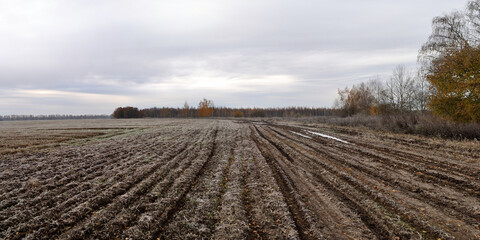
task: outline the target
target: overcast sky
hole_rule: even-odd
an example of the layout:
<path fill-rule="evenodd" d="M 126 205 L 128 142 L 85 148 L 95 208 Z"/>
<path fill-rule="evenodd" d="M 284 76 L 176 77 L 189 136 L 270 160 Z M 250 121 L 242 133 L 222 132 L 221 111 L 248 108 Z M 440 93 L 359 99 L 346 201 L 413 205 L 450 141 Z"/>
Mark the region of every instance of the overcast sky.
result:
<path fill-rule="evenodd" d="M 0 0 L 0 115 L 16 114 L 110 114 L 118 106 L 136 106 L 141 108 L 157 106 L 181 107 L 185 101 L 195 107 L 203 97 L 213 100 L 216 106 L 245 107 L 279 107 L 286 106 L 331 107 L 336 96 L 336 90 L 377 76 L 387 80 L 395 65 L 402 64 L 414 70 L 418 51 L 431 32 L 431 21 L 433 17 L 465 7 L 467 0 L 271 0 L 177 0 L 173 1 L 143 0 L 128 1 L 116 0 L 107 1 L 95 0 L 70 1 L 52 0 Z"/>

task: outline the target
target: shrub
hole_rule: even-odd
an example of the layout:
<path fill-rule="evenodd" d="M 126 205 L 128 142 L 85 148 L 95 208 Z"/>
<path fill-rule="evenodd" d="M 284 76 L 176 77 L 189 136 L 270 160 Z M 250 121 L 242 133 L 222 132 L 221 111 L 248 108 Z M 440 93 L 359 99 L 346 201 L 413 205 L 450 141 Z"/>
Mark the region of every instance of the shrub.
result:
<path fill-rule="evenodd" d="M 244 115 L 242 111 L 235 111 L 233 115 L 233 117 L 237 118 L 242 117 L 244 117 Z"/>
<path fill-rule="evenodd" d="M 413 113 L 408 113 L 392 115 L 379 115 L 373 116 L 357 115 L 349 117 L 317 117 L 301 119 L 292 118 L 291 120 L 309 123 L 323 123 L 341 126 L 358 127 L 365 127 L 371 129 L 399 133 L 414 134 L 426 136 L 431 136 L 452 139 L 480 139 L 480 124 L 476 123 L 458 123 L 443 119 L 430 113 L 412 112 Z"/>
<path fill-rule="evenodd" d="M 126 106 L 128 107 L 119 107 L 114 111 L 113 116 L 115 118 L 141 118 L 145 116 L 144 113 L 137 108 L 135 107 Z"/>

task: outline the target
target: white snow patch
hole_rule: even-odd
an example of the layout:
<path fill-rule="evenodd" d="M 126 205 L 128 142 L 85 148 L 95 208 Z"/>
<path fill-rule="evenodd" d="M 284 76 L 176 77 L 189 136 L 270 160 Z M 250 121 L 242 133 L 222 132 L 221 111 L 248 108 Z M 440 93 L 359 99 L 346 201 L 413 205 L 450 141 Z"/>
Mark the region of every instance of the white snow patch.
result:
<path fill-rule="evenodd" d="M 297 135 L 310 139 L 312 139 L 312 137 L 299 133 L 298 132 L 290 131 L 291 132 Z"/>
<path fill-rule="evenodd" d="M 348 144 L 349 142 L 343 140 L 335 137 L 320 133 L 311 131 L 306 131 L 309 133 L 320 136 L 326 138 L 332 139 L 343 143 L 347 143 Z"/>

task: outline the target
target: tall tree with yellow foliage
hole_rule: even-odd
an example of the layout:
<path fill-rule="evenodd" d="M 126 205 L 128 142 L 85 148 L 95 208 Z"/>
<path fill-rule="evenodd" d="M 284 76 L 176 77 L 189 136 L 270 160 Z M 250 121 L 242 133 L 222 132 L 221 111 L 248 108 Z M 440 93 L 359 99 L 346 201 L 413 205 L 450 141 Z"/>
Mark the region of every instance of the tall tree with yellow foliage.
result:
<path fill-rule="evenodd" d="M 208 101 L 205 97 L 199 104 L 198 107 L 197 112 L 198 110 L 198 116 L 201 117 L 210 117 L 213 115 L 214 107 L 213 101 L 209 100 Z"/>
<path fill-rule="evenodd" d="M 433 61 L 426 76 L 427 80 L 434 86 L 434 93 L 430 99 L 430 106 L 434 112 L 449 119 L 460 122 L 480 122 L 480 48 L 465 48 L 438 58 Z"/>
<path fill-rule="evenodd" d="M 446 15 L 434 18 L 432 25 L 433 30 L 428 40 L 422 47 L 420 51 L 419 59 L 423 65 L 424 74 L 431 87 L 431 93 L 429 105 L 433 112 L 445 118 L 460 122 L 480 122 L 480 0 L 469 1 L 465 11 L 456 11 Z"/>

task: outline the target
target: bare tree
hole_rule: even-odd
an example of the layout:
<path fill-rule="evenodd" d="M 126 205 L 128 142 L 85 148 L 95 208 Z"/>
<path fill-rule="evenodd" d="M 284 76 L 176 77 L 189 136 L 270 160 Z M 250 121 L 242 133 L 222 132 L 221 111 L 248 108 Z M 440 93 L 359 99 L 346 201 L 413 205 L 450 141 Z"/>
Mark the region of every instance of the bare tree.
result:
<path fill-rule="evenodd" d="M 187 102 L 188 101 L 185 101 L 182 111 L 182 117 L 189 117 L 190 108 Z"/>
<path fill-rule="evenodd" d="M 372 79 L 371 79 L 367 82 L 367 86 L 375 100 L 375 104 L 378 106 L 379 105 L 385 104 L 387 101 L 384 82 L 380 80 L 380 76 L 379 78 L 378 76 Z"/>
<path fill-rule="evenodd" d="M 432 60 L 442 56 L 456 52 L 462 49 L 479 46 L 480 42 L 480 0 L 476 0 L 468 2 L 466 11 L 457 11 L 441 16 L 435 17 L 432 22 L 432 33 L 429 37 L 426 43 L 423 44 L 419 52 L 418 58 L 424 68 L 428 68 Z"/>
<path fill-rule="evenodd" d="M 414 79 L 411 73 L 406 70 L 405 66 L 401 65 L 395 66 L 395 68 L 391 77 L 389 81 L 386 82 L 386 89 L 387 99 L 392 106 L 399 112 L 413 110 L 414 106 L 414 94 L 415 90 Z"/>
<path fill-rule="evenodd" d="M 468 18 L 467 24 L 469 31 L 469 35 L 472 36 L 471 39 L 473 45 L 476 46 L 480 45 L 480 0 L 475 0 L 477 1 L 472 1 L 467 4 L 467 8 L 466 12 L 467 20 Z"/>
<path fill-rule="evenodd" d="M 414 89 L 415 93 L 414 100 L 415 104 L 415 108 L 416 110 L 425 111 L 428 109 L 428 98 L 430 94 L 430 85 L 425 77 L 421 72 L 422 71 L 417 71 L 417 75 L 415 77 L 415 85 Z"/>

